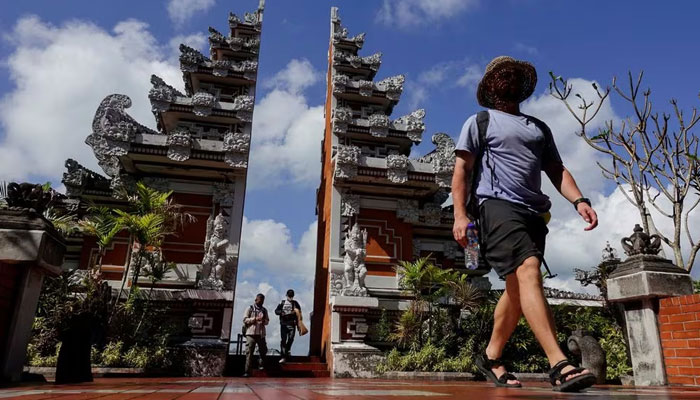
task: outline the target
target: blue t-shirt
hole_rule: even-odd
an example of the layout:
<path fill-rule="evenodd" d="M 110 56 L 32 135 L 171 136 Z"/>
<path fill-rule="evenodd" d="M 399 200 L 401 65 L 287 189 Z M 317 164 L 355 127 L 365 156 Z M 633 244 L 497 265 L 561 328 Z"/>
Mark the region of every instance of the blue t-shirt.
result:
<path fill-rule="evenodd" d="M 487 149 L 481 160 L 480 174 L 477 178 L 476 194 L 480 202 L 490 198 L 496 198 L 523 205 L 537 213 L 547 212 L 551 206 L 550 198 L 541 191 L 541 173 L 545 165 L 562 162 L 553 139 L 550 135 L 545 135 L 531 118 L 525 115 L 514 115 L 496 110 L 489 110 L 490 117 L 486 137 Z M 479 135 L 475 114 L 465 122 L 455 149 L 477 154 L 479 149 Z"/>

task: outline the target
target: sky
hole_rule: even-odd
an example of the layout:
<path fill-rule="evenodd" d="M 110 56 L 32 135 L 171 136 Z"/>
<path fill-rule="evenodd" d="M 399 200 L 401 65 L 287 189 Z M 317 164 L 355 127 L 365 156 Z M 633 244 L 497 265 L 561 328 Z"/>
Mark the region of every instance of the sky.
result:
<path fill-rule="evenodd" d="M 545 258 L 558 277 L 545 283 L 549 286 L 585 292 L 572 277 L 572 268 L 596 266 L 607 240 L 622 254 L 619 239 L 630 234 L 639 217 L 621 192 L 603 178 L 594 162 L 603 158 L 574 135 L 577 125 L 561 104 L 548 95 L 548 71 L 570 78 L 576 92 L 592 99 L 591 82 L 609 86 L 614 76 L 625 78 L 628 71 L 645 73 L 644 87 L 651 87 L 655 110 L 670 113 L 669 99 L 675 98 L 688 115 L 697 104 L 700 86 L 697 15 L 700 5 L 694 2 L 610 1 L 566 2 L 551 0 L 267 0 L 264 18 L 250 164 L 236 297 L 234 333 L 240 331 L 241 314 L 257 292 L 266 293 L 268 308 L 273 309 L 288 288 L 294 288 L 307 320 L 312 302 L 316 223 L 315 194 L 320 175 L 320 143 L 322 136 L 331 6 L 339 6 L 341 18 L 352 34 L 367 32 L 363 56 L 382 51 L 383 61 L 377 79 L 397 74 L 407 75 L 403 98 L 394 111 L 394 118 L 422 107 L 426 110 L 424 142 L 413 150 L 413 156 L 431 151 L 430 135 L 444 131 L 456 139 L 466 118 L 479 110 L 474 91 L 487 63 L 495 56 L 508 55 L 534 63 L 540 77 L 535 93 L 523 106 L 523 111 L 538 116 L 551 126 L 562 157 L 600 216 L 600 226 L 594 232 L 583 232 L 585 224 L 547 182 L 542 188 L 555 203 Z M 228 11 L 240 14 L 256 9 L 258 0 L 124 0 L 117 2 L 36 0 L 29 2 L 0 0 L 0 180 L 50 181 L 59 189 L 64 160 L 70 157 L 99 172 L 90 148 L 83 144 L 99 101 L 111 93 L 127 94 L 134 102 L 128 113 L 146 126 L 155 127 L 147 96 L 152 72 L 179 89 L 184 88 L 177 59 L 180 42 L 207 52 L 207 26 L 226 32 Z M 617 95 L 604 105 L 594 127 L 629 116 L 633 109 Z M 279 328 L 273 317 L 268 341 L 276 347 Z M 297 340 L 293 353 L 305 354 L 308 336 Z M 660 231 L 670 233 L 671 222 L 655 214 Z M 690 229 L 695 233 L 697 216 L 692 216 Z M 692 273 L 697 280 L 700 267 Z"/>

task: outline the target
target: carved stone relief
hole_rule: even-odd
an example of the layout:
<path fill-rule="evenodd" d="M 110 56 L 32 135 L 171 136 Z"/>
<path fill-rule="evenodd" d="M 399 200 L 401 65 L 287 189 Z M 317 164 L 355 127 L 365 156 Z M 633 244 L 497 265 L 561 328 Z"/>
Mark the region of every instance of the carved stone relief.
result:
<path fill-rule="evenodd" d="M 360 207 L 360 195 L 348 194 L 343 194 L 342 198 L 341 209 L 341 215 L 345 217 L 351 217 L 359 213 Z"/>
<path fill-rule="evenodd" d="M 191 154 L 191 149 L 193 140 L 189 131 L 187 128 L 179 127 L 174 130 L 168 136 L 167 141 L 168 147 L 169 145 L 167 156 L 170 160 L 181 162 L 188 160 Z"/>
<path fill-rule="evenodd" d="M 247 161 L 250 144 L 251 136 L 248 134 L 240 132 L 227 132 L 224 137 L 223 148 L 226 152 L 225 157 L 225 162 L 229 165 L 236 168 L 247 168 Z"/>
<path fill-rule="evenodd" d="M 335 176 L 338 178 L 354 178 L 357 174 L 357 169 L 360 161 L 361 151 L 359 147 L 353 146 L 338 145 L 335 161 L 336 161 Z"/>
<path fill-rule="evenodd" d="M 408 179 L 408 170 L 410 165 L 410 161 L 407 156 L 403 155 L 398 155 L 394 154 L 392 155 L 388 155 L 386 159 L 387 167 L 387 176 L 390 181 L 394 183 L 405 183 Z"/>

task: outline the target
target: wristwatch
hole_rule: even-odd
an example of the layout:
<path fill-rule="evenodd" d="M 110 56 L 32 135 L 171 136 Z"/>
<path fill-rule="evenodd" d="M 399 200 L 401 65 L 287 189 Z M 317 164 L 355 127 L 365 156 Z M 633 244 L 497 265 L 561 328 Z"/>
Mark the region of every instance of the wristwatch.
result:
<path fill-rule="evenodd" d="M 582 197 L 577 199 L 572 203 L 576 211 L 577 209 L 578 204 L 583 203 L 585 203 L 591 206 L 591 203 L 589 199 L 584 197 Z"/>

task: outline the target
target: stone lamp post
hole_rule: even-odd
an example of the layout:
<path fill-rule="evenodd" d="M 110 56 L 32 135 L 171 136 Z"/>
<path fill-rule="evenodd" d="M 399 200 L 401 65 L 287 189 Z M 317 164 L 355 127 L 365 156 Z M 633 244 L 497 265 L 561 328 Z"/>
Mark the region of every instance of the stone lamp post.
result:
<path fill-rule="evenodd" d="M 610 275 L 607 281 L 608 301 L 622 303 L 624 312 L 635 383 L 638 386 L 663 385 L 667 382 L 657 318 L 658 310 L 658 300 L 661 298 L 692 294 L 692 282 L 688 271 L 676 266 L 672 262 L 657 255 L 661 248 L 661 238 L 657 235 L 647 235 L 637 223 L 632 236 L 622 239 L 622 246 L 629 257 L 618 266 Z"/>
<path fill-rule="evenodd" d="M 18 381 L 21 377 L 26 355 L 26 348 L 29 340 L 44 276 L 60 274 L 66 247 L 62 237 L 54 228 L 52 224 L 41 216 L 43 209 L 51 201 L 51 196 L 38 185 L 10 183 L 8 187 L 7 199 L 8 207 L 0 209 L 0 381 Z"/>

